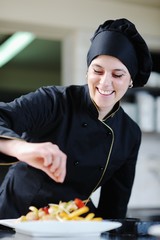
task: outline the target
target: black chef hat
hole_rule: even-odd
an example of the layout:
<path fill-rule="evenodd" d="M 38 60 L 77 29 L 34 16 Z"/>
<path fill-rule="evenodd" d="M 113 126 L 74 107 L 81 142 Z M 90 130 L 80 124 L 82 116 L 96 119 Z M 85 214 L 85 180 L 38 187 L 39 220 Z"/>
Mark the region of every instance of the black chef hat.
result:
<path fill-rule="evenodd" d="M 152 68 L 152 61 L 150 53 L 146 43 L 142 37 L 138 32 L 134 24 L 126 19 L 122 18 L 123 19 L 111 20 L 106 21 L 99 26 L 91 40 L 91 45 L 87 55 L 87 61 L 88 67 L 92 60 L 99 55 L 110 55 L 115 57 L 119 59 L 127 68 L 130 74 L 133 81 L 133 87 L 139 87 L 144 86 L 147 82 L 151 72 Z"/>

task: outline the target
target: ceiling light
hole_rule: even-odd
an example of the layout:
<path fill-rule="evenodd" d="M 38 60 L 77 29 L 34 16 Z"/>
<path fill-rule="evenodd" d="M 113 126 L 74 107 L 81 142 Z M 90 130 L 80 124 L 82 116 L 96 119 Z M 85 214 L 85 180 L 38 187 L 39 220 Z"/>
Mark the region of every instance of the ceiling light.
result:
<path fill-rule="evenodd" d="M 20 52 L 35 39 L 35 38 L 34 34 L 27 32 L 17 32 L 14 34 L 3 43 L 0 47 L 0 67 L 1 67 L 9 61 Z"/>

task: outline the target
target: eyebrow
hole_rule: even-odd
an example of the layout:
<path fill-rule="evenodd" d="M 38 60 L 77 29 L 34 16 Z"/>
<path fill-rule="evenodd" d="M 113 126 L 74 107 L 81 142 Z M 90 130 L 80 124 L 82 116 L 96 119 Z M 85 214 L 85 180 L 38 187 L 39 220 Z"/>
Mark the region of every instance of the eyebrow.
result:
<path fill-rule="evenodd" d="M 125 69 L 117 68 L 112 70 L 115 71 L 121 71 L 125 73 L 126 73 L 126 70 Z M 105 68 L 101 66 L 102 65 L 96 64 L 91 65 L 94 67 Z"/>
<path fill-rule="evenodd" d="M 97 64 L 94 64 L 91 66 L 95 67 L 93 66 L 103 68 L 102 66 Z"/>
<path fill-rule="evenodd" d="M 114 71 L 121 71 L 125 73 L 126 73 L 126 70 L 122 69 L 114 69 Z"/>

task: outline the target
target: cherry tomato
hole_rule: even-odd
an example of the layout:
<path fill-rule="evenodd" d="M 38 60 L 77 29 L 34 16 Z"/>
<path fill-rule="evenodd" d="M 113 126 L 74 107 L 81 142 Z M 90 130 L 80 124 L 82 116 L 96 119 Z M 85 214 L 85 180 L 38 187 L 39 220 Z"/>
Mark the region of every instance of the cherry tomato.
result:
<path fill-rule="evenodd" d="M 46 213 L 44 214 L 49 214 L 48 209 L 50 208 L 46 207 L 43 207 L 42 210 Z"/>
<path fill-rule="evenodd" d="M 80 199 L 79 198 L 75 198 L 75 200 L 74 201 L 78 208 L 83 208 L 81 207 L 85 206 L 84 202 Z"/>

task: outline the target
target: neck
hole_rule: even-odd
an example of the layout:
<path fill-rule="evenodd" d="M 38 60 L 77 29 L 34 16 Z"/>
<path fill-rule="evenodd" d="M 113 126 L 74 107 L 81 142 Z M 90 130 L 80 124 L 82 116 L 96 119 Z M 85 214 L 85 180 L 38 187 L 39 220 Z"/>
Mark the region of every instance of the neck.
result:
<path fill-rule="evenodd" d="M 106 109 L 108 110 L 101 108 L 103 109 L 99 109 L 99 111 L 98 109 L 99 115 L 98 119 L 102 121 L 112 110 L 113 108 Z"/>

